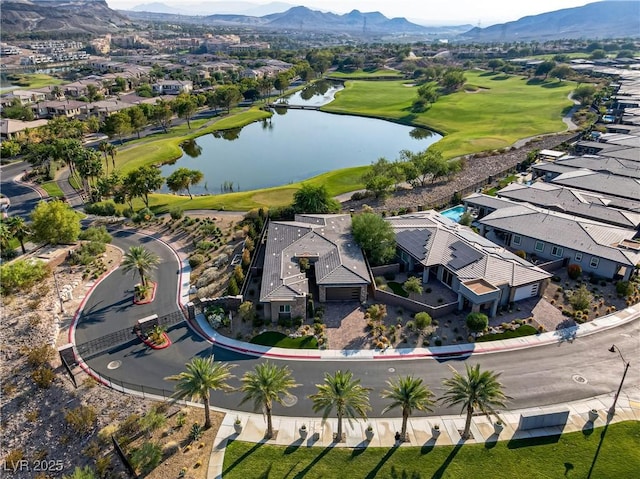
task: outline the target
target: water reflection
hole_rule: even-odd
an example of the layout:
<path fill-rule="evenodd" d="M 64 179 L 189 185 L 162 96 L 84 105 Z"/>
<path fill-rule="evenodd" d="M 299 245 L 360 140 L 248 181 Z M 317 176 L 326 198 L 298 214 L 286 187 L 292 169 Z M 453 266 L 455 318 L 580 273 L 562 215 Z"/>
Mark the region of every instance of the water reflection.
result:
<path fill-rule="evenodd" d="M 431 130 L 430 130 L 423 128 L 413 128 L 408 134 L 412 137 L 411 138 L 419 140 L 423 139 L 427 139 L 431 137 L 436 133 Z"/>
<path fill-rule="evenodd" d="M 223 140 L 233 141 L 238 139 L 242 128 L 231 128 L 233 129 L 222 130 L 218 130 L 211 133 L 216 138 L 225 139 Z"/>
<path fill-rule="evenodd" d="M 321 106 L 331 102 L 334 98 L 335 93 L 344 87 L 343 83 L 327 80 L 321 80 L 309 85 L 297 92 L 293 94 L 278 100 L 278 103 L 282 103 L 299 106 Z"/>
<path fill-rule="evenodd" d="M 384 157 L 391 162 L 399 156 L 401 150 L 422 151 L 442 137 L 437 133 L 376 119 L 344 115 L 334 115 L 318 111 L 277 108 L 276 113 L 270 118 L 247 125 L 242 130 L 238 128 L 214 132 L 196 139 L 197 147 L 188 142 L 185 154 L 173 165 L 163 165 L 160 170 L 165 177 L 180 167 L 199 170 L 204 174 L 203 184 L 192 186 L 193 194 L 218 193 L 227 184 L 226 191 L 230 191 L 229 184 L 236 192 L 240 184 L 243 191 L 286 184 L 306 179 L 325 172 L 349 167 L 369 165 L 378 158 Z M 195 149 L 200 156 L 195 159 Z"/>
<path fill-rule="evenodd" d="M 181 147 L 186 155 L 192 158 L 198 158 L 202 153 L 202 147 L 198 145 L 195 140 L 191 139 L 192 140 L 187 140 L 181 143 Z"/>

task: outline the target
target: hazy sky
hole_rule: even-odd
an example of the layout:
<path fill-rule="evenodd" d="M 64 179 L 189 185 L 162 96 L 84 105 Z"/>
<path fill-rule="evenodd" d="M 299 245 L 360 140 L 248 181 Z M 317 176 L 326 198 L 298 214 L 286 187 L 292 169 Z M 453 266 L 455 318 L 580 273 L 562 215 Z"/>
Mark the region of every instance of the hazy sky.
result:
<path fill-rule="evenodd" d="M 357 9 L 363 12 L 379 11 L 388 17 L 405 17 L 409 19 L 420 19 L 422 24 L 456 24 L 469 23 L 485 27 L 492 24 L 515 20 L 525 16 L 572 7 L 584 5 L 591 2 L 587 0 L 538 0 L 534 1 L 516 0 L 456 0 L 452 1 L 414 0 L 304 0 L 300 2 L 293 0 L 279 0 L 294 5 L 304 5 L 314 9 L 344 13 Z M 157 2 L 178 7 L 197 4 L 215 5 L 216 1 L 194 0 L 106 0 L 110 7 L 117 9 L 129 9 L 137 5 Z M 255 4 L 267 4 L 274 0 L 245 0 Z"/>

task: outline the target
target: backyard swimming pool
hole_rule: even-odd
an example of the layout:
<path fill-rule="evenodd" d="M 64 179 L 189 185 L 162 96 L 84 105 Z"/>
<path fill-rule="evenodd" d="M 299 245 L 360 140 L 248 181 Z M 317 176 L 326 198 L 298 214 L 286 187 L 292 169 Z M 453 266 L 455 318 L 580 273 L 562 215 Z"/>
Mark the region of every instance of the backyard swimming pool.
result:
<path fill-rule="evenodd" d="M 446 217 L 456 222 L 460 222 L 459 221 L 465 210 L 465 209 L 464 205 L 458 205 L 456 206 L 448 209 L 441 212 L 439 213 Z"/>

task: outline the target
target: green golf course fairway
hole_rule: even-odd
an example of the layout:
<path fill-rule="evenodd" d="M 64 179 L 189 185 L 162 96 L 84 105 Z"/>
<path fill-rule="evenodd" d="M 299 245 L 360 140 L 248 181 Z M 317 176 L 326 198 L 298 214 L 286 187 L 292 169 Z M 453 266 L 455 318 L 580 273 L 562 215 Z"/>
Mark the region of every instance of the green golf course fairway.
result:
<path fill-rule="evenodd" d="M 222 476 L 227 479 L 288 478 L 294 479 L 347 478 L 421 479 L 436 478 L 511 479 L 515 478 L 538 479 L 562 478 L 623 479 L 636 477 L 640 468 L 640 455 L 637 448 L 640 443 L 640 422 L 632 421 L 613 424 L 606 428 L 524 440 L 492 443 L 434 447 L 430 442 L 421 447 L 375 448 L 358 449 L 323 447 L 300 447 L 300 440 L 287 447 L 235 441 L 230 441 L 226 448 Z"/>
<path fill-rule="evenodd" d="M 433 129 L 446 135 L 435 146 L 448 158 L 494 149 L 509 147 L 518 140 L 547 133 L 563 131 L 567 128 L 561 120 L 563 113 L 573 104 L 567 97 L 576 85 L 572 82 L 545 81 L 469 70 L 466 74 L 467 83 L 462 91 L 442 96 L 428 111 L 417 114 L 411 112 L 411 104 L 417 95 L 416 88 L 406 81 L 348 81 L 344 90 L 338 93 L 334 101 L 321 109 L 328 112 L 374 117 Z M 161 133 L 131 143 L 117 153 L 116 161 L 118 170 L 124 173 L 146 164 L 161 164 L 181 157 L 180 143 L 214 131 L 239 127 L 269 116 L 267 112 L 253 108 L 218 120 L 205 127 L 206 120 L 193 121 L 191 131 L 184 124 L 173 128 L 166 134 Z M 165 194 L 151 194 L 150 206 L 157 212 L 165 212 L 174 207 L 189 209 L 222 209 L 243 211 L 258 207 L 282 206 L 290 203 L 294 193 L 300 186 L 301 182 L 266 189 L 218 195 L 196 197 L 190 201 L 188 197 Z M 362 166 L 331 171 L 309 179 L 304 182 L 325 185 L 332 196 L 364 188 L 361 177 L 368 167 Z M 142 202 L 135 202 L 137 208 Z"/>
<path fill-rule="evenodd" d="M 441 97 L 425 113 L 411 113 L 412 102 L 417 96 L 416 88 L 406 81 L 348 81 L 344 90 L 337 93 L 334 101 L 323 107 L 322 111 L 376 117 L 433 129 L 446 135 L 434 147 L 442 151 L 445 157 L 450 158 L 491 149 L 509 147 L 518 140 L 547 133 L 563 131 L 567 128 L 562 121 L 563 112 L 573 104 L 567 97 L 575 86 L 575 82 L 551 80 L 545 82 L 501 74 L 492 74 L 488 72 L 466 71 L 467 82 L 463 91 Z"/>

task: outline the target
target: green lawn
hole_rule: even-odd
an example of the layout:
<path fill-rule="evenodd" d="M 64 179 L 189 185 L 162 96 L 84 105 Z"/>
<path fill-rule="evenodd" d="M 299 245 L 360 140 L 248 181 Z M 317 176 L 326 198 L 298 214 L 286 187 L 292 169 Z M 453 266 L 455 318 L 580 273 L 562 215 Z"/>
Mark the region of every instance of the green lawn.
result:
<path fill-rule="evenodd" d="M 199 209 L 207 209 L 245 211 L 255 208 L 264 207 L 285 206 L 292 202 L 295 191 L 300 188 L 302 181 L 278 187 L 217 195 L 194 197 L 191 201 L 188 197 L 169 194 L 154 194 L 150 196 L 150 205 L 154 211 L 159 213 L 168 211 L 174 207 L 179 207 L 184 210 Z M 368 166 L 356 167 L 336 170 L 322 174 L 304 181 L 306 183 L 316 185 L 324 185 L 332 196 L 359 189 L 364 187 L 361 178 Z"/>
<path fill-rule="evenodd" d="M 40 186 L 50 195 L 48 196 L 58 198 L 64 196 L 64 193 L 55 181 L 50 181 L 43 183 Z"/>
<path fill-rule="evenodd" d="M 345 73 L 347 72 L 332 72 L 328 74 L 328 78 L 347 79 L 373 79 L 382 78 L 403 77 L 403 73 L 395 70 L 384 69 L 380 69 L 371 71 L 365 70 L 360 69 L 353 72 Z"/>
<path fill-rule="evenodd" d="M 3 84 L 2 87 L 7 87 L 11 85 L 20 86 L 18 87 L 32 89 L 63 84 L 64 81 L 46 74 L 29 74 L 23 73 L 25 74 L 12 74 L 8 75 L 9 84 L 7 85 Z"/>
<path fill-rule="evenodd" d="M 492 334 L 488 334 L 481 336 L 476 339 L 476 342 L 485 342 L 506 339 L 534 335 L 538 333 L 537 329 L 530 325 L 525 324 L 514 330 L 504 331 L 506 332 Z"/>
<path fill-rule="evenodd" d="M 251 339 L 250 343 L 267 346 L 294 349 L 318 349 L 318 343 L 315 336 L 304 336 L 296 338 L 291 338 L 282 333 L 274 331 L 268 331 L 258 335 Z"/>
<path fill-rule="evenodd" d="M 567 128 L 561 119 L 563 111 L 573 104 L 566 96 L 575 88 L 575 83 L 566 81 L 560 83 L 555 80 L 541 83 L 521 77 L 485 72 L 469 71 L 465 73 L 468 83 L 477 90 L 471 92 L 463 91 L 441 97 L 427 112 L 417 114 L 410 111 L 412 102 L 417 96 L 416 89 L 404 81 L 371 82 L 365 81 L 348 81 L 344 90 L 337 93 L 335 101 L 323 107 L 324 111 L 378 117 L 413 125 L 431 128 L 447 135 L 435 145 L 449 158 L 491 149 L 509 147 L 519 139 L 554 132 L 563 131 Z"/>
<path fill-rule="evenodd" d="M 233 441 L 228 444 L 224 457 L 223 474 L 224 479 L 289 478 L 293 479 L 346 478 L 422 479 L 435 478 L 511 479 L 516 478 L 539 479 L 564 478 L 623 479 L 635 477 L 640 469 L 640 455 L 637 450 L 640 439 L 640 422 L 622 422 L 603 428 L 555 436 L 516 441 L 506 441 L 484 445 L 431 446 L 430 442 L 421 447 L 405 448 L 370 448 L 364 449 L 303 447 L 297 442 L 288 447 L 282 447 Z"/>

